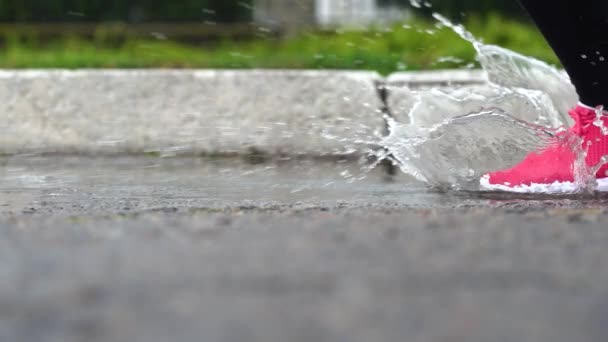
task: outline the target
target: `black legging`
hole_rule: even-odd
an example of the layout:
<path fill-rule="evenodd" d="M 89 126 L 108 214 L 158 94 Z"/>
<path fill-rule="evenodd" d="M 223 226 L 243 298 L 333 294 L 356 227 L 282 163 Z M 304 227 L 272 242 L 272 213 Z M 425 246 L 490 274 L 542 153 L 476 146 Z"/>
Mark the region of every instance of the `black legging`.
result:
<path fill-rule="evenodd" d="M 577 91 L 581 102 L 586 105 L 595 107 L 599 105 L 603 105 L 608 108 L 608 0 L 519 0 L 537 25 L 561 61 Z"/>

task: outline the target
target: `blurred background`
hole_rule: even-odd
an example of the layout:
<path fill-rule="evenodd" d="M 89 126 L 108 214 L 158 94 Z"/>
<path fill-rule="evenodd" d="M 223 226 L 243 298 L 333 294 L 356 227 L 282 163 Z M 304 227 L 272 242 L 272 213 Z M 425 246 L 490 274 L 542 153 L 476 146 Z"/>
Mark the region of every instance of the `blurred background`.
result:
<path fill-rule="evenodd" d="M 5 68 L 295 68 L 318 69 L 356 69 L 375 70 L 384 74 L 399 70 L 410 70 L 477 67 L 473 48 L 447 29 L 439 29 L 431 14 L 436 12 L 464 25 L 484 42 L 500 45 L 554 64 L 557 59 L 515 0 L 333 0 L 4 0 L 0 0 L 0 67 Z"/>

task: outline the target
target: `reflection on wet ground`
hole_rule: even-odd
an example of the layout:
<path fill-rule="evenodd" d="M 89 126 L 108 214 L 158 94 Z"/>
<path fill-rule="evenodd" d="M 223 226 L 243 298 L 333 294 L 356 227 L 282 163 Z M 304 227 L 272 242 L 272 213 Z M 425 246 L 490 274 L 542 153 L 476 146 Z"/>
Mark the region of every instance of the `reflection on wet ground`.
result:
<path fill-rule="evenodd" d="M 235 208 L 266 210 L 319 208 L 333 209 L 362 207 L 384 209 L 417 208 L 469 208 L 473 207 L 516 208 L 577 208 L 600 207 L 608 205 L 608 196 L 597 194 L 587 194 L 563 196 L 536 196 L 517 194 L 468 192 L 444 192 L 432 189 L 404 175 L 388 176 L 382 166 L 370 171 L 353 161 L 283 160 L 255 164 L 233 159 L 135 157 L 102 157 L 14 156 L 2 157 L 0 168 L 0 211 L 5 214 L 35 213 L 56 214 L 99 214 L 156 210 L 191 210 L 202 209 L 215 210 Z"/>

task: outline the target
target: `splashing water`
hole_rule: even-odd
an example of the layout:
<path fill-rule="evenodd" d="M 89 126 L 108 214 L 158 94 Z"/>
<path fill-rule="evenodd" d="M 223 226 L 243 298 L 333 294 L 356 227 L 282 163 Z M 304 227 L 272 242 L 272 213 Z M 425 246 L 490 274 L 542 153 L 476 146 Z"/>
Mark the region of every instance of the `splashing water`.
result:
<path fill-rule="evenodd" d="M 595 110 L 596 116 L 593 125 L 599 128 L 603 135 L 608 135 L 608 128 L 604 126 L 604 122 L 602 118 L 604 114 L 604 108 L 603 106 L 599 106 L 595 108 Z"/>
<path fill-rule="evenodd" d="M 577 100 L 577 95 L 566 73 L 560 71 L 554 67 L 535 59 L 495 45 L 484 44 L 476 38 L 461 25 L 454 24 L 436 12 L 433 17 L 442 25 L 451 29 L 462 38 L 471 43 L 477 53 L 477 58 L 483 69 L 487 74 L 489 83 L 507 88 L 520 88 L 528 90 L 538 90 L 548 95 L 552 101 L 560 121 L 564 123 L 571 122 L 566 113 Z"/>
<path fill-rule="evenodd" d="M 477 53 L 477 59 L 487 76 L 488 84 L 481 86 L 468 86 L 448 89 L 440 88 L 413 90 L 397 87 L 391 88 L 392 106 L 390 115 L 386 115 L 389 134 L 378 143 L 385 149 L 375 155 L 380 159 L 389 159 L 404 172 L 413 176 L 432 187 L 457 190 L 479 190 L 479 177 L 487 172 L 514 166 L 532 151 L 539 151 L 557 144 L 567 144 L 577 155 L 573 170 L 578 191 L 593 190 L 595 186 L 595 174 L 608 160 L 608 156 L 604 157 L 598 166 L 588 168 L 585 162 L 585 152 L 579 137 L 569 134 L 564 128 L 572 124 L 567 112 L 577 101 L 577 95 L 566 74 L 545 63 L 498 46 L 485 44 L 476 38 L 461 25 L 454 24 L 439 14 L 433 14 L 440 25 L 449 28 L 473 46 Z M 606 136 L 608 132 L 601 119 L 602 108 L 598 108 L 595 123 Z"/>
<path fill-rule="evenodd" d="M 486 111 L 448 118 L 438 124 L 428 127 L 401 124 L 389 118 L 389 135 L 384 139 L 383 144 L 391 154 L 403 171 L 432 186 L 450 189 L 472 189 L 479 183 L 479 177 L 487 170 L 499 169 L 515 163 L 523 158 L 527 152 L 549 144 L 553 137 L 552 133 L 541 126 L 536 126 L 515 118 L 498 108 L 493 108 Z M 492 134 L 488 134 L 489 127 L 493 129 Z"/>

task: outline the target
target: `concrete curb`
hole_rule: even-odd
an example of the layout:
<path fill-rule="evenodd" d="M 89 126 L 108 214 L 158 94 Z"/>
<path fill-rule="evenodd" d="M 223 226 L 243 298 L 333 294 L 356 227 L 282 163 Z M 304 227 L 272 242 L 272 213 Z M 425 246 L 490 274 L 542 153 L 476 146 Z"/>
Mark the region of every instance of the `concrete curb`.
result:
<path fill-rule="evenodd" d="M 390 86 L 419 88 L 426 86 L 440 86 L 463 85 L 483 84 L 487 82 L 487 74 L 482 70 L 438 70 L 436 71 L 410 72 L 400 72 L 389 75 L 386 79 L 387 84 Z"/>
<path fill-rule="evenodd" d="M 246 71 L 211 70 L 43 70 L 39 71 L 0 71 L 0 111 L 4 115 L 0 128 L 0 153 L 131 153 L 154 152 L 184 154 L 225 154 L 257 152 L 282 155 L 311 155 L 315 156 L 361 154 L 384 128 L 381 109 L 385 104 L 379 94 L 379 89 L 388 87 L 414 87 L 419 85 L 471 84 L 484 82 L 480 71 L 452 71 L 396 74 L 384 79 L 374 72 L 332 71 L 250 70 Z"/>

